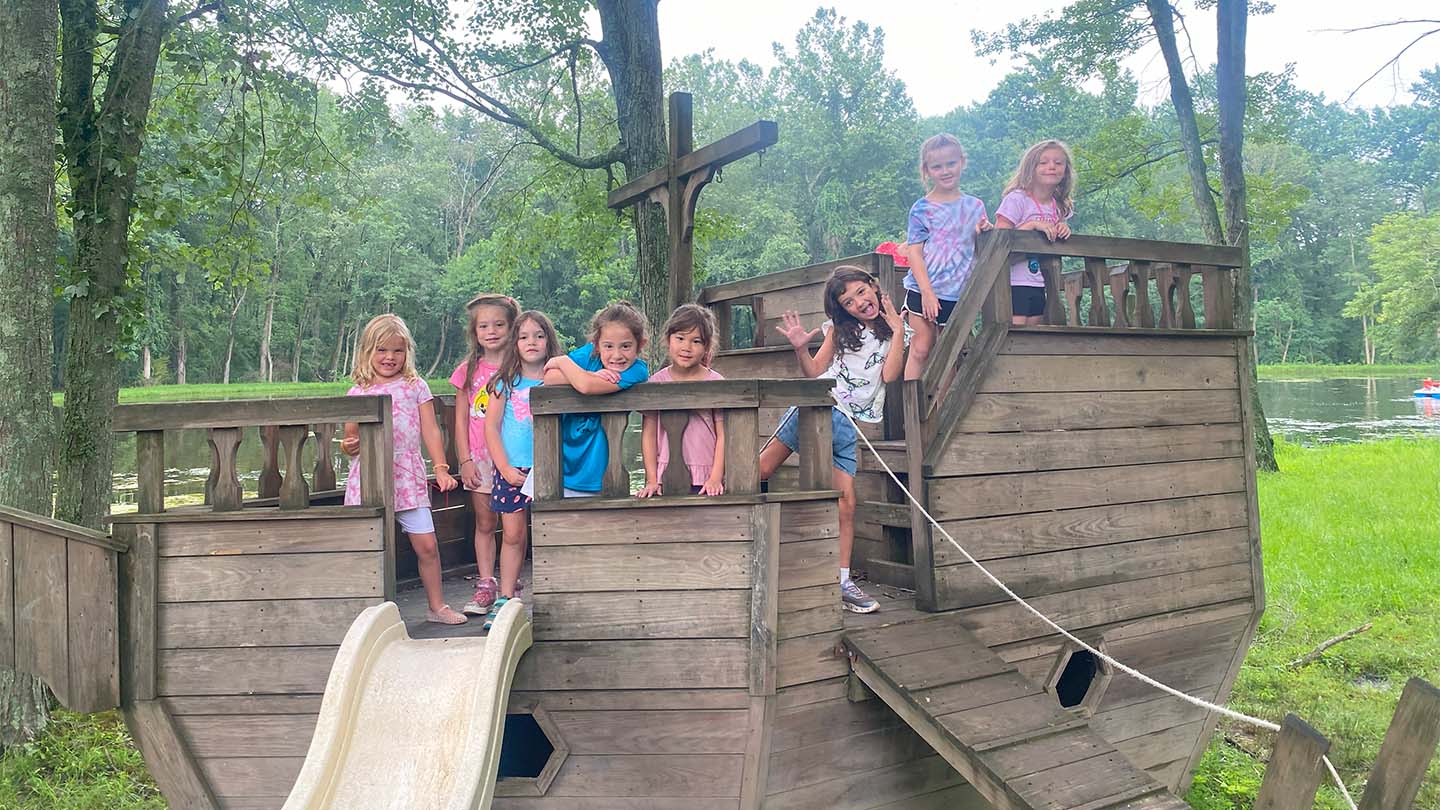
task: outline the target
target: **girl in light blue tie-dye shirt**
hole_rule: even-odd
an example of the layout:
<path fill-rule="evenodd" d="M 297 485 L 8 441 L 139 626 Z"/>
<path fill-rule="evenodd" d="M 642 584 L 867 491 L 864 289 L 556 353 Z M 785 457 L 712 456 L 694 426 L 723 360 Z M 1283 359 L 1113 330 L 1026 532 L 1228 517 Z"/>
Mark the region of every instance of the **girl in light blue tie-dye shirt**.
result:
<path fill-rule="evenodd" d="M 920 149 L 920 175 L 929 192 L 911 207 L 907 229 L 907 251 L 911 269 L 905 278 L 907 321 L 914 331 L 903 377 L 908 380 L 920 378 L 939 327 L 946 323 L 968 282 L 973 268 L 976 234 L 992 227 L 982 200 L 959 191 L 959 178 L 966 164 L 965 151 L 954 135 L 940 134 L 926 140 Z"/>

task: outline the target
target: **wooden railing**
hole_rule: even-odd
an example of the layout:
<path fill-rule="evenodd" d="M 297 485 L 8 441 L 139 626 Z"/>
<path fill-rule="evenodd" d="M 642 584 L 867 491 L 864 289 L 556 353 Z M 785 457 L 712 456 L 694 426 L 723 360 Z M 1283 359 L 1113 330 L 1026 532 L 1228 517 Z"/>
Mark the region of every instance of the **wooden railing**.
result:
<path fill-rule="evenodd" d="M 120 696 L 118 643 L 117 554 L 126 550 L 126 544 L 101 532 L 0 506 L 0 663 L 43 679 L 65 708 L 83 713 L 118 707 Z"/>
<path fill-rule="evenodd" d="M 800 490 L 830 490 L 832 380 L 760 380 L 750 379 L 687 383 L 644 384 L 610 396 L 584 396 L 567 387 L 538 387 L 531 390 L 531 407 L 534 417 L 535 498 L 538 505 L 562 499 L 561 421 L 564 414 L 597 413 L 607 440 L 609 456 L 600 497 L 621 498 L 630 496 L 629 473 L 622 442 L 631 412 L 659 412 L 661 429 L 666 432 L 670 456 L 662 488 L 667 494 L 660 501 L 689 496 L 690 476 L 681 454 L 684 430 L 691 410 L 713 410 L 723 415 L 725 423 L 725 495 L 744 496 L 760 492 L 758 456 L 764 438 L 759 434 L 759 410 L 797 406 L 799 413 Z"/>
<path fill-rule="evenodd" d="M 785 310 L 793 310 L 801 314 L 802 321 L 818 326 L 824 318 L 823 287 L 835 268 L 842 265 L 854 265 L 866 270 L 876 277 L 884 291 L 896 297 L 896 307 L 903 306 L 902 273 L 897 273 L 892 256 L 876 253 L 867 253 L 704 288 L 696 300 L 713 310 L 718 321 L 721 349 L 762 347 L 784 341 L 773 331 Z M 734 307 L 749 307 L 754 317 L 754 329 L 749 341 L 736 342 L 733 338 Z"/>
<path fill-rule="evenodd" d="M 267 450 L 265 466 L 260 475 L 259 498 L 275 500 L 281 510 L 310 509 L 312 493 L 334 491 L 337 479 L 331 451 L 338 427 L 349 421 L 359 423 L 362 472 L 362 504 L 382 507 L 389 501 L 392 445 L 389 397 L 329 397 L 308 399 L 224 401 L 121 405 L 114 410 L 113 431 L 136 433 L 137 504 L 140 514 L 164 513 L 165 431 L 187 429 L 205 429 L 212 455 L 205 502 L 211 512 L 239 511 L 245 504 L 235 458 L 245 428 L 259 428 Z M 303 460 L 304 445 L 313 434 L 317 444 L 316 461 L 307 483 Z"/>

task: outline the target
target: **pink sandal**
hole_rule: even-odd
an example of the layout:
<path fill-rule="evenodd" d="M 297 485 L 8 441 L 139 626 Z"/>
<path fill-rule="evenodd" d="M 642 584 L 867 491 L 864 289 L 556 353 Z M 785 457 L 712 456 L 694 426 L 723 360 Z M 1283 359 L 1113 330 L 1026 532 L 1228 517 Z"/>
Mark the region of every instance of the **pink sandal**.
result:
<path fill-rule="evenodd" d="M 429 622 L 450 625 L 457 625 L 467 623 L 467 618 L 463 615 L 455 611 L 447 604 L 442 606 L 440 610 L 436 611 L 427 610 L 426 619 Z"/>

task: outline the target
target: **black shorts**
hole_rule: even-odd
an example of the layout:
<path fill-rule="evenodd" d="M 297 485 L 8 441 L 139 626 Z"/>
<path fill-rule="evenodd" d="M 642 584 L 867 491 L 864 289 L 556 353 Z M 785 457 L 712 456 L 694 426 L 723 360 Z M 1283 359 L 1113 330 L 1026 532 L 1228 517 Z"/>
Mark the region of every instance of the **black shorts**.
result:
<path fill-rule="evenodd" d="M 920 293 L 912 290 L 907 290 L 904 309 L 923 317 L 923 306 Z M 935 321 L 938 325 L 946 325 L 958 301 L 940 298 L 939 303 L 940 307 L 938 315 Z"/>
<path fill-rule="evenodd" d="M 1011 288 L 1012 300 L 1012 314 L 1018 316 L 1044 316 L 1046 307 L 1046 291 L 1044 287 L 1024 286 L 1015 286 Z"/>

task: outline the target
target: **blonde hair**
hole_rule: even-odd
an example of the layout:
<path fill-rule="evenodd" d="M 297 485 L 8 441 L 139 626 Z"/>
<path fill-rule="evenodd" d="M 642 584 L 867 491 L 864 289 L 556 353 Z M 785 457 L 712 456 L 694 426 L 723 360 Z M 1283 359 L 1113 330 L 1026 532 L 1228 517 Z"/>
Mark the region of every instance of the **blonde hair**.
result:
<path fill-rule="evenodd" d="M 514 326 L 520 313 L 518 302 L 512 297 L 499 294 L 480 294 L 467 303 L 468 319 L 467 339 L 468 351 L 465 360 L 465 376 L 462 391 L 470 391 L 474 380 L 475 369 L 479 360 L 484 357 L 484 349 L 479 344 L 476 334 L 476 325 L 480 308 L 488 306 L 504 310 L 506 314 L 508 332 Z"/>
<path fill-rule="evenodd" d="M 718 323 L 712 311 L 698 304 L 686 303 L 676 308 L 667 320 L 662 330 L 667 345 L 669 337 L 674 334 L 697 330 L 705 347 L 701 363 L 708 367 L 712 361 L 718 346 Z"/>
<path fill-rule="evenodd" d="M 630 330 L 641 348 L 648 342 L 649 324 L 643 313 L 630 302 L 622 300 L 611 304 L 595 313 L 589 325 L 590 342 L 598 344 L 601 328 L 607 324 L 617 323 Z"/>
<path fill-rule="evenodd" d="M 932 187 L 932 182 L 927 174 L 925 166 L 928 155 L 943 148 L 954 148 L 960 151 L 962 168 L 968 163 L 968 157 L 964 148 L 956 136 L 948 133 L 940 133 L 929 138 L 922 143 L 919 152 L 919 172 L 923 187 L 928 191 Z"/>
<path fill-rule="evenodd" d="M 371 360 L 379 344 L 397 336 L 405 339 L 406 353 L 402 373 L 405 380 L 412 380 L 418 377 L 414 364 L 415 344 L 409 329 L 401 318 L 393 314 L 384 314 L 372 318 L 367 324 L 361 336 L 360 343 L 351 377 L 356 384 L 367 387 L 371 386 L 376 376 Z"/>
<path fill-rule="evenodd" d="M 1034 181 L 1036 168 L 1043 153 L 1050 149 L 1058 149 L 1064 154 L 1066 161 L 1066 170 L 1060 182 L 1055 188 L 1053 197 L 1059 214 L 1062 219 L 1073 213 L 1073 201 L 1072 197 L 1075 185 L 1074 161 L 1070 148 L 1063 142 L 1052 138 L 1035 144 L 1028 148 L 1022 157 L 1015 172 L 1005 186 L 1002 196 L 1017 191 L 1028 191 Z"/>

